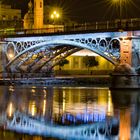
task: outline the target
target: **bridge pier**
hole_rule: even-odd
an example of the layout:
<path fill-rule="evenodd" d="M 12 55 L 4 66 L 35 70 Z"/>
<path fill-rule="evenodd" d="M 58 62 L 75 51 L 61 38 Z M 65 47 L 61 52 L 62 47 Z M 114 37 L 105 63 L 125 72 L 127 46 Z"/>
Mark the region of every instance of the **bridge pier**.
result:
<path fill-rule="evenodd" d="M 140 64 L 140 37 L 121 37 L 120 40 L 120 63 L 128 63 L 128 64 L 136 69 L 137 69 L 137 68 Z"/>
<path fill-rule="evenodd" d="M 112 87 L 119 88 L 133 88 L 138 87 L 139 81 L 138 83 L 139 77 L 135 76 L 137 75 L 137 72 L 136 72 L 139 67 L 140 63 L 140 37 L 135 37 L 131 36 L 129 37 L 125 36 L 120 38 L 120 64 L 116 66 L 113 72 L 112 83 Z"/>

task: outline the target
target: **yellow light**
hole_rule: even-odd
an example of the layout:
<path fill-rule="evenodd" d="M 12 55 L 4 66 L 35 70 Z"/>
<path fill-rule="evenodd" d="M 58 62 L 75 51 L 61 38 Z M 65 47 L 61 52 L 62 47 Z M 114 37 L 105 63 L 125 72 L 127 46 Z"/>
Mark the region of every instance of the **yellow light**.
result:
<path fill-rule="evenodd" d="M 64 90 L 63 93 L 63 113 L 65 111 L 66 107 L 66 100 L 65 97 L 66 99 L 66 94 Z"/>
<path fill-rule="evenodd" d="M 59 14 L 56 14 L 56 18 L 59 18 Z"/>
<path fill-rule="evenodd" d="M 12 92 L 14 91 L 14 87 L 13 86 L 9 86 L 9 91 Z"/>
<path fill-rule="evenodd" d="M 111 95 L 110 89 L 108 92 L 108 98 L 107 111 L 107 115 L 109 116 L 113 116 L 113 107 Z"/>
<path fill-rule="evenodd" d="M 114 3 L 120 1 L 118 0 L 113 0 Z"/>
<path fill-rule="evenodd" d="M 9 117 L 13 117 L 12 116 L 14 112 L 14 107 L 12 102 L 10 102 L 7 109 L 8 115 Z"/>
<path fill-rule="evenodd" d="M 34 93 L 35 93 L 35 89 L 32 89 L 31 92 Z"/>
<path fill-rule="evenodd" d="M 53 11 L 50 17 L 51 17 L 51 19 L 59 18 L 60 16 L 60 15 L 57 11 Z"/>
<path fill-rule="evenodd" d="M 56 11 L 53 12 L 56 16 L 57 12 Z"/>
<path fill-rule="evenodd" d="M 113 3 L 124 2 L 126 2 L 126 0 L 112 0 Z"/>
<path fill-rule="evenodd" d="M 37 112 L 36 104 L 35 101 L 30 101 L 29 104 L 29 113 L 33 116 L 35 116 Z"/>
<path fill-rule="evenodd" d="M 54 19 L 54 15 L 52 13 L 51 18 Z"/>
<path fill-rule="evenodd" d="M 43 103 L 43 117 L 45 115 L 46 109 L 46 100 L 44 100 Z"/>
<path fill-rule="evenodd" d="M 9 56 L 9 58 L 13 58 L 15 56 L 11 53 L 7 56 Z"/>

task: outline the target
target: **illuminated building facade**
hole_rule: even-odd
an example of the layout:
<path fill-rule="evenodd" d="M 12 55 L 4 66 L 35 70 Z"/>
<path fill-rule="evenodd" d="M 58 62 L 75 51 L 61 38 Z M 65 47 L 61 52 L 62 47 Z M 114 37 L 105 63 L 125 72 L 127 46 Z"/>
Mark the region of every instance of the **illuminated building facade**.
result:
<path fill-rule="evenodd" d="M 91 73 L 95 74 L 102 73 L 106 74 L 113 70 L 114 69 L 114 65 L 102 57 L 88 50 L 84 49 L 85 50 L 82 50 L 73 54 L 70 56 L 66 58 L 69 62 L 69 63 L 63 66 L 61 70 L 65 73 L 65 72 L 71 74 L 90 74 L 91 71 L 94 71 Z M 95 67 L 91 67 L 88 72 L 88 68 L 85 65 L 83 61 L 83 60 L 85 56 L 95 56 L 95 59 L 98 61 L 99 65 Z M 59 66 L 57 66 L 55 67 L 56 75 L 58 72 L 58 74 L 60 73 Z"/>
<path fill-rule="evenodd" d="M 3 4 L 0 0 L 0 29 L 11 28 L 21 28 L 22 26 L 21 14 L 21 10 L 19 9 L 14 9 L 9 5 L 7 5 Z"/>

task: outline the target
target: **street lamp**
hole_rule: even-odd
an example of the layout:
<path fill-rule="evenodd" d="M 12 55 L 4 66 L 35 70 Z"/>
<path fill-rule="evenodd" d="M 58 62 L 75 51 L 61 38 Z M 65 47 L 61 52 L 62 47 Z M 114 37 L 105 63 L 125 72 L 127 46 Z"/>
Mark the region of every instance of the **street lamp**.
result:
<path fill-rule="evenodd" d="M 57 11 L 53 11 L 53 12 L 50 16 L 53 21 L 55 22 L 55 19 L 57 19 L 61 16 L 60 15 Z"/>
<path fill-rule="evenodd" d="M 113 0 L 113 4 L 114 3 L 118 5 L 119 3 L 119 15 L 121 21 L 122 15 L 122 1 L 125 1 L 123 0 Z"/>
<path fill-rule="evenodd" d="M 120 23 L 120 27 L 121 26 L 122 18 L 122 2 L 127 1 L 125 0 L 112 0 L 113 2 L 114 3 L 120 6 L 118 6 L 119 8 L 119 18 L 120 22 L 119 20 Z"/>
<path fill-rule="evenodd" d="M 55 9 L 50 16 L 53 21 L 54 27 L 54 32 L 55 30 L 55 21 L 59 19 L 60 15 Z"/>

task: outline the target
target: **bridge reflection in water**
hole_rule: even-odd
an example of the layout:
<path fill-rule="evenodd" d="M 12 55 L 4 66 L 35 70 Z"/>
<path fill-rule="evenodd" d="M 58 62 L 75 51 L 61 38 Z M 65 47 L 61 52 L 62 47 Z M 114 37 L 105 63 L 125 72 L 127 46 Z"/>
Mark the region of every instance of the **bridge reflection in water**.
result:
<path fill-rule="evenodd" d="M 0 87 L 0 109 L 1 107 L 0 116 L 0 123 L 2 127 L 5 130 L 15 131 L 19 133 L 25 133 L 33 135 L 39 135 L 47 137 L 51 137 L 61 139 L 80 139 L 105 140 L 112 139 L 110 140 L 129 139 L 140 139 L 139 132 L 140 128 L 139 121 L 139 98 L 138 91 L 123 91 L 119 90 L 111 91 L 107 88 L 100 88 L 66 87 L 59 88 L 61 87 L 50 88 L 52 87 L 17 87 L 9 86 L 9 90 L 7 87 Z"/>

